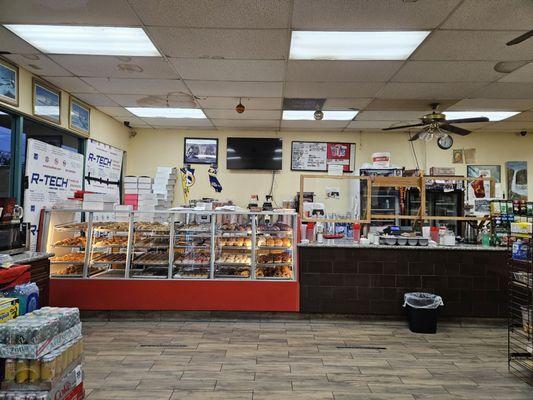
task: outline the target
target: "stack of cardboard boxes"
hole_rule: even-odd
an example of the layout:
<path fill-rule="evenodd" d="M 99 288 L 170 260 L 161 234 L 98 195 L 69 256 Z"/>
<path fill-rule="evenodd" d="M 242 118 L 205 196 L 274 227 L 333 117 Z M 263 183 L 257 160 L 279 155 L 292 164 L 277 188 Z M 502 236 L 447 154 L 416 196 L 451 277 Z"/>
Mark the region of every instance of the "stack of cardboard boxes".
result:
<path fill-rule="evenodd" d="M 153 186 L 153 193 L 155 194 L 158 201 L 158 204 L 166 208 L 171 208 L 174 198 L 174 189 L 176 184 L 177 178 L 177 167 L 158 167 L 156 173 Z"/>
<path fill-rule="evenodd" d="M 152 190 L 152 178 L 147 176 L 125 176 L 123 186 L 124 200 L 124 204 L 133 206 L 133 210 L 138 210 L 139 204 L 140 196 L 143 195 L 151 194 Z"/>

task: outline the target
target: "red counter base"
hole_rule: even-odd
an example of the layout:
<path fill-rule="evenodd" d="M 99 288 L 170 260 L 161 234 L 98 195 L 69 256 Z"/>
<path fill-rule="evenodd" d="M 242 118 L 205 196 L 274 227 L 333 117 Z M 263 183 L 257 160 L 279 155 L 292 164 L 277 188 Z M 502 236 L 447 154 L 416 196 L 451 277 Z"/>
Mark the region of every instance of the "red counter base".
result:
<path fill-rule="evenodd" d="M 75 279 L 50 279 L 50 305 L 55 306 L 77 307 L 83 310 L 164 310 L 187 311 L 272 311 L 299 312 L 299 287 L 298 282 L 236 281 L 190 281 L 168 280 L 163 281 L 151 280 L 107 280 Z"/>

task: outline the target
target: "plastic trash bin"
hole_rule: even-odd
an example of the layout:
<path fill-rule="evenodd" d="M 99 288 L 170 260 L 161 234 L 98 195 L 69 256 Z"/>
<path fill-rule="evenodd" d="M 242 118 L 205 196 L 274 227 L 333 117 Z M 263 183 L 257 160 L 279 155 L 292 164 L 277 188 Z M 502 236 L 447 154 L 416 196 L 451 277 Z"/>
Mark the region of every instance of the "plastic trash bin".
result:
<path fill-rule="evenodd" d="M 433 334 L 437 332 L 437 322 L 438 308 L 444 305 L 442 298 L 439 296 L 434 294 L 418 292 L 404 293 L 404 306 L 407 313 L 409 328 L 412 332 L 419 333 L 429 333 Z"/>

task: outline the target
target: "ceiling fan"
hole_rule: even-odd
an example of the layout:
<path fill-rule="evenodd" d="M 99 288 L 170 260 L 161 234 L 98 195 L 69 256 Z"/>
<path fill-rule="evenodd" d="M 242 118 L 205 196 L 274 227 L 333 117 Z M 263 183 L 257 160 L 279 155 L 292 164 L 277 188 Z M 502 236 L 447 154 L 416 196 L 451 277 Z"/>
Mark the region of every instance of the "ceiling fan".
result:
<path fill-rule="evenodd" d="M 471 131 L 452 125 L 452 123 L 461 124 L 465 123 L 486 122 L 490 120 L 486 117 L 463 118 L 459 119 L 447 120 L 445 114 L 438 111 L 439 103 L 431 103 L 432 112 L 423 116 L 420 118 L 421 122 L 419 123 L 406 125 L 394 126 L 382 129 L 385 131 L 402 129 L 416 127 L 425 127 L 409 138 L 409 141 L 414 141 L 418 139 L 431 140 L 435 136 L 441 137 L 452 133 L 465 136 L 471 133 Z"/>
<path fill-rule="evenodd" d="M 533 30 L 531 30 L 521 35 L 506 43 L 507 46 L 512 46 L 520 43 L 530 38 L 531 37 L 533 37 Z"/>

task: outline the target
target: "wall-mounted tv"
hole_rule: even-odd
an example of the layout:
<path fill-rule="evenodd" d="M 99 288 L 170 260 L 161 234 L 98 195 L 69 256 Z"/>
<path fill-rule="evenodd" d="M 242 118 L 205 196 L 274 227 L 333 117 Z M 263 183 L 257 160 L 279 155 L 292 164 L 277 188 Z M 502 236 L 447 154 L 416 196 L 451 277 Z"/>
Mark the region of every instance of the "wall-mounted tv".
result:
<path fill-rule="evenodd" d="M 227 137 L 227 169 L 249 169 L 272 170 L 282 170 L 282 139 L 274 138 L 257 138 Z"/>

